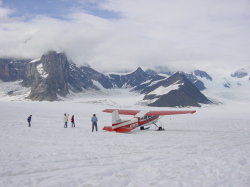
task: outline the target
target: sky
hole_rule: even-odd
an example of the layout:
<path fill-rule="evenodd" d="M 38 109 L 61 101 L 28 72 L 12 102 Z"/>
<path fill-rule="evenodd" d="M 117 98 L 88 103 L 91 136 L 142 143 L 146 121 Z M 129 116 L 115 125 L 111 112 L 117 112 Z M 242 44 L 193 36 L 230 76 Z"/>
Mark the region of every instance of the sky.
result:
<path fill-rule="evenodd" d="M 139 66 L 143 68 L 167 67 L 173 70 L 188 70 L 197 69 L 225 71 L 231 71 L 250 66 L 250 0 L 124 0 L 4 0 L 0 0 L 0 57 L 38 58 L 48 50 L 55 50 L 59 52 L 65 52 L 70 59 L 79 65 L 87 64 L 100 71 L 129 71 L 135 69 Z"/>

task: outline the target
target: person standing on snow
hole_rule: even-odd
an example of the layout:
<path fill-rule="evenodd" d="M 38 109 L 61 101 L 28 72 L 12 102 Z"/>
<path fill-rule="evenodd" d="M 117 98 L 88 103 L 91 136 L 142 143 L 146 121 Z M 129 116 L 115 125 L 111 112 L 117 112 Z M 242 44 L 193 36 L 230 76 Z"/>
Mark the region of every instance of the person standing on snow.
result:
<path fill-rule="evenodd" d="M 67 128 L 68 118 L 68 114 L 65 113 L 64 116 L 64 128 Z"/>
<path fill-rule="evenodd" d="M 71 120 L 71 127 L 73 128 L 74 127 L 75 129 L 75 124 L 74 115 L 72 115 Z"/>
<path fill-rule="evenodd" d="M 31 127 L 31 121 L 32 115 L 30 115 L 27 119 L 28 123 L 28 127 Z"/>
<path fill-rule="evenodd" d="M 94 130 L 94 126 L 97 132 L 98 131 L 97 128 L 97 122 L 98 120 L 95 114 L 94 113 L 92 119 L 91 117 L 92 125 L 92 133 Z"/>

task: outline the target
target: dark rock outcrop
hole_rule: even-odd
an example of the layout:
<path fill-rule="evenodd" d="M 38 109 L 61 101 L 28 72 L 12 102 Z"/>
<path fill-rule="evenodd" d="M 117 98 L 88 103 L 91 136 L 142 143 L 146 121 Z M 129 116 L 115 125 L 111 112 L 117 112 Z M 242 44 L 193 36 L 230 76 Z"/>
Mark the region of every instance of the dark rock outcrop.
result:
<path fill-rule="evenodd" d="M 213 80 L 211 76 L 206 72 L 201 70 L 195 70 L 194 73 L 194 75 L 202 78 L 206 78 L 208 80 L 212 81 Z"/>
<path fill-rule="evenodd" d="M 27 87 L 31 87 L 31 92 L 28 98 L 35 100 L 48 100 L 50 101 L 57 100 L 59 96 L 64 97 L 68 94 L 70 90 L 74 92 L 80 92 L 86 89 L 93 89 L 98 90 L 99 88 L 92 81 L 96 81 L 105 88 L 112 88 L 112 84 L 110 80 L 104 75 L 100 73 L 89 67 L 77 67 L 73 62 L 69 61 L 64 53 L 59 53 L 51 51 L 42 56 L 40 60 L 28 64 L 27 67 L 26 77 L 23 82 L 23 85 Z"/>
<path fill-rule="evenodd" d="M 196 77 L 195 75 L 191 74 L 185 73 L 185 75 L 188 79 L 190 82 L 191 82 L 201 91 L 205 90 L 206 88 L 203 82 Z"/>
<path fill-rule="evenodd" d="M 231 88 L 231 84 L 227 81 L 226 80 L 223 84 L 224 87 L 227 88 Z"/>
<path fill-rule="evenodd" d="M 231 74 L 232 77 L 241 78 L 248 76 L 248 72 L 243 68 L 239 70 L 238 70 Z"/>
<path fill-rule="evenodd" d="M 27 63 L 31 60 L 27 59 L 24 59 L 20 60 L 9 58 L 1 58 L 0 61 L 0 80 L 7 82 L 9 81 L 13 81 L 22 80 L 25 78 L 26 74 L 26 67 Z"/>
<path fill-rule="evenodd" d="M 27 87 L 31 87 L 31 91 L 28 97 L 33 100 L 37 100 L 41 101 L 44 100 L 53 101 L 58 99 L 58 96 L 65 97 L 69 92 L 68 84 L 67 84 L 69 77 L 69 63 L 67 58 L 65 54 L 51 51 L 41 56 L 40 60 L 33 62 L 27 64 L 26 74 L 26 78 L 24 79 L 22 84 Z"/>
<path fill-rule="evenodd" d="M 131 73 L 123 75 L 117 74 L 109 74 L 110 79 L 115 86 L 119 88 L 125 87 L 127 88 L 134 87 L 140 84 L 146 80 L 150 78 L 150 77 L 151 76 L 146 73 L 139 67 L 137 70 Z"/>
<path fill-rule="evenodd" d="M 86 66 L 81 66 L 83 67 L 80 67 L 82 74 L 84 74 L 86 78 L 88 77 L 91 81 L 95 81 L 99 83 L 102 87 L 108 89 L 113 88 L 113 84 L 111 80 L 108 77 L 101 73 L 91 68 Z"/>

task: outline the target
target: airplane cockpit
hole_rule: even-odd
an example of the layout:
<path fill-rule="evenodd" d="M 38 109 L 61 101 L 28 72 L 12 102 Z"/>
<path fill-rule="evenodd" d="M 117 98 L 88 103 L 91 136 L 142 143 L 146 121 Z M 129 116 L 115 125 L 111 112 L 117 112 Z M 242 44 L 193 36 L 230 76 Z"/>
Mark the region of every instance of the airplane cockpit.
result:
<path fill-rule="evenodd" d="M 158 116 L 144 116 L 140 118 L 140 121 L 143 121 L 153 118 Z"/>

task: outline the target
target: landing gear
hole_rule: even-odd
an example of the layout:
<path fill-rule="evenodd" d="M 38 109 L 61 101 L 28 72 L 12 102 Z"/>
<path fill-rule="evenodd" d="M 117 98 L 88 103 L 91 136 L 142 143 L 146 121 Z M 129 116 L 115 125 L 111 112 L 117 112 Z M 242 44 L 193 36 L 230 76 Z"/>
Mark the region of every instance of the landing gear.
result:
<path fill-rule="evenodd" d="M 163 131 L 166 130 L 162 127 L 158 127 L 158 131 Z"/>
<path fill-rule="evenodd" d="M 158 129 L 158 131 L 164 131 L 165 129 L 161 126 L 159 126 L 154 123 L 153 123 Z"/>
<path fill-rule="evenodd" d="M 146 127 L 146 129 L 143 125 L 142 127 L 141 125 L 140 130 L 145 130 L 150 128 L 151 127 Z"/>

